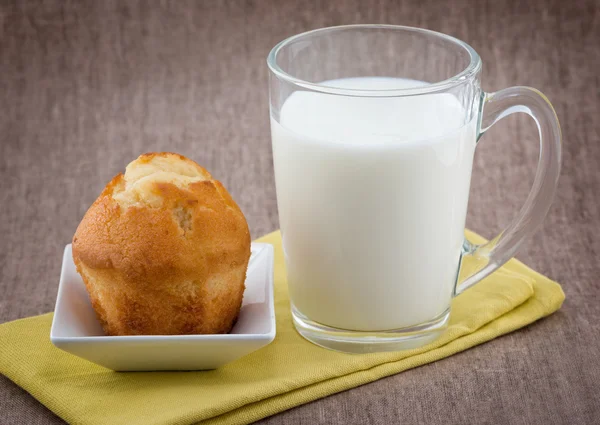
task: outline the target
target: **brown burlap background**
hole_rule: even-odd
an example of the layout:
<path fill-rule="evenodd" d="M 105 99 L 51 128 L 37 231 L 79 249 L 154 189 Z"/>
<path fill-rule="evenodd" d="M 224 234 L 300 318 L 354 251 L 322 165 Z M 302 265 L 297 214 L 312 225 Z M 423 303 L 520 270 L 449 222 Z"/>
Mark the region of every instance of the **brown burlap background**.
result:
<path fill-rule="evenodd" d="M 107 181 L 142 151 L 171 150 L 193 157 L 224 182 L 247 215 L 254 238 L 278 227 L 268 123 L 266 54 L 275 43 L 292 34 L 319 27 L 348 23 L 390 23 L 425 27 L 455 35 L 472 45 L 484 60 L 483 87 L 490 92 L 510 85 L 531 85 L 545 92 L 556 107 L 564 132 L 564 162 L 557 200 L 541 230 L 519 253 L 519 259 L 563 285 L 567 298 L 562 311 L 532 326 L 450 358 L 302 406 L 266 419 L 261 423 L 406 424 L 592 424 L 600 422 L 600 169 L 600 4 L 596 1 L 463 1 L 459 0 L 349 1 L 86 1 L 76 2 L 24 0 L 0 4 L 0 323 L 53 310 L 63 246 L 69 242 L 81 217 Z M 524 117 L 512 116 L 489 132 L 478 149 L 471 193 L 468 226 L 489 238 L 506 224 L 526 198 L 538 152 L 536 126 Z M 5 377 L 0 377 L 0 424 L 60 424 L 60 420 Z"/>

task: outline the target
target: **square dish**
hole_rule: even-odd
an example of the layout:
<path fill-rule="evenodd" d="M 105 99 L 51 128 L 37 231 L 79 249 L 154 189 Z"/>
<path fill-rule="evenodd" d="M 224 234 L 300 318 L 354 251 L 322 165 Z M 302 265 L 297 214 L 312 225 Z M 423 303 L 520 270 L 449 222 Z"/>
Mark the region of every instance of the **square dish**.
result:
<path fill-rule="evenodd" d="M 71 245 L 65 246 L 57 299 L 50 335 L 51 342 L 58 348 L 107 368 L 118 371 L 199 370 L 215 369 L 269 344 L 275 337 L 275 324 L 273 282 L 273 246 L 262 243 L 252 243 L 250 260 L 245 283 L 246 287 L 239 317 L 230 334 L 202 335 L 149 335 L 127 336 L 105 336 L 92 307 L 84 284 L 73 263 Z"/>

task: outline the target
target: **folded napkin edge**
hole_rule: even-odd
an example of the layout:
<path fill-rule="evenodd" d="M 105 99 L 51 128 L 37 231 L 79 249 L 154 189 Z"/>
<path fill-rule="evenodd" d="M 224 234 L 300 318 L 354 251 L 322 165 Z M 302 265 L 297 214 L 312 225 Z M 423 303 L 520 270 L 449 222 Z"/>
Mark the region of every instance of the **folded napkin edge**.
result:
<path fill-rule="evenodd" d="M 537 309 L 530 309 L 532 302 L 544 306 L 536 296 L 534 291 L 534 295 L 513 309 L 471 332 L 432 350 L 414 356 L 410 356 L 400 360 L 380 363 L 369 368 L 314 383 L 307 387 L 298 388 L 272 397 L 251 403 L 237 409 L 197 423 L 198 425 L 235 424 L 248 424 L 261 419 L 333 394 L 341 392 L 417 367 L 446 358 L 532 324 L 550 314 L 545 314 Z M 531 316 L 524 321 L 520 310 L 531 310 Z M 556 304 L 553 312 L 557 311 L 563 302 L 559 297 L 555 297 Z M 356 378 L 351 382 L 346 382 L 342 387 L 336 388 L 335 383 L 344 381 L 350 378 Z M 419 361 L 421 356 L 430 355 L 426 362 Z M 556 285 L 560 290 L 560 285 L 547 279 L 545 279 Z M 365 379 L 361 379 L 363 375 L 372 375 Z M 315 393 L 305 390 L 317 390 Z M 506 327 L 500 326 L 507 322 Z M 533 314 L 537 310 L 540 314 Z"/>

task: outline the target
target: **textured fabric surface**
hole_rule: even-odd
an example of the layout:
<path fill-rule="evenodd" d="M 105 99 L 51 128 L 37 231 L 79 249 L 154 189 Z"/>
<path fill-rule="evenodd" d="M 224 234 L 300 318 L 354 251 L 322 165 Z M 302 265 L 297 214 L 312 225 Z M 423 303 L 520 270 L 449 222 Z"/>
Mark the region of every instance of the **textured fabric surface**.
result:
<path fill-rule="evenodd" d="M 474 287 L 453 300 L 451 317 L 447 331 L 436 341 L 422 348 L 398 352 L 357 355 L 345 354 L 323 349 L 303 339 L 294 329 L 290 312 L 284 260 L 280 233 L 276 232 L 258 240 L 275 246 L 275 303 L 277 323 L 277 335 L 275 341 L 266 347 L 214 371 L 192 372 L 116 373 L 59 350 L 51 344 L 48 337 L 52 318 L 51 313 L 0 325 L 0 372 L 28 391 L 55 413 L 70 423 L 92 425 L 115 424 L 132 425 L 193 424 L 198 422 L 231 424 L 248 423 L 309 401 L 440 359 L 524 326 L 557 310 L 564 300 L 564 294 L 559 285 L 533 271 L 514 259 Z M 481 242 L 476 235 L 468 235 L 471 241 Z"/>
<path fill-rule="evenodd" d="M 12 1 L 0 1 L 0 322 L 53 311 L 62 252 L 86 210 L 109 179 L 142 151 L 174 150 L 197 160 L 223 182 L 246 213 L 254 238 L 278 228 L 268 122 L 266 56 L 271 47 L 285 37 L 309 29 L 338 24 L 380 22 L 424 27 L 451 34 L 471 44 L 483 58 L 482 88 L 492 91 L 516 84 L 533 86 L 543 91 L 553 103 L 561 121 L 564 138 L 563 168 L 556 201 L 540 231 L 521 249 L 517 257 L 532 268 L 563 284 L 567 298 L 560 311 L 540 322 L 461 354 L 310 403 L 263 420 L 265 424 L 295 423 L 386 424 L 392 423 L 463 424 L 591 424 L 600 422 L 600 282 L 600 240 L 597 236 L 600 225 L 600 79 L 600 7 L 597 0 L 485 1 L 448 0 L 246 1 Z M 511 116 L 487 132 L 476 151 L 467 226 L 490 238 L 503 227 L 523 203 L 532 180 L 538 151 L 535 125 L 525 117 Z M 0 375 L 0 424 L 57 424 L 64 423 L 16 385 Z"/>

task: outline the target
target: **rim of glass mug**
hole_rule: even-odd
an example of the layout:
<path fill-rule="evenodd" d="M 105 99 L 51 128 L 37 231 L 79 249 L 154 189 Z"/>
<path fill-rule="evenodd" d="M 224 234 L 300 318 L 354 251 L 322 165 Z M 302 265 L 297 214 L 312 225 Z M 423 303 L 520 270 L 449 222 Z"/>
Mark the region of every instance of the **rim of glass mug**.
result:
<path fill-rule="evenodd" d="M 444 91 L 468 81 L 481 70 L 482 62 L 477 52 L 468 44 L 456 38 L 446 34 L 431 30 L 407 26 L 382 24 L 353 24 L 321 28 L 301 33 L 287 38 L 277 44 L 270 52 L 267 58 L 267 64 L 270 70 L 279 78 L 295 85 L 314 91 L 337 95 L 363 97 L 390 97 L 413 96 Z M 469 54 L 470 62 L 468 66 L 456 75 L 444 80 L 413 88 L 393 89 L 380 89 L 372 90 L 341 88 L 318 83 L 309 82 L 293 76 L 281 69 L 277 62 L 278 53 L 285 47 L 292 43 L 308 36 L 319 35 L 332 32 L 348 30 L 350 29 L 379 29 L 403 31 L 424 34 L 448 41 L 462 48 Z"/>

